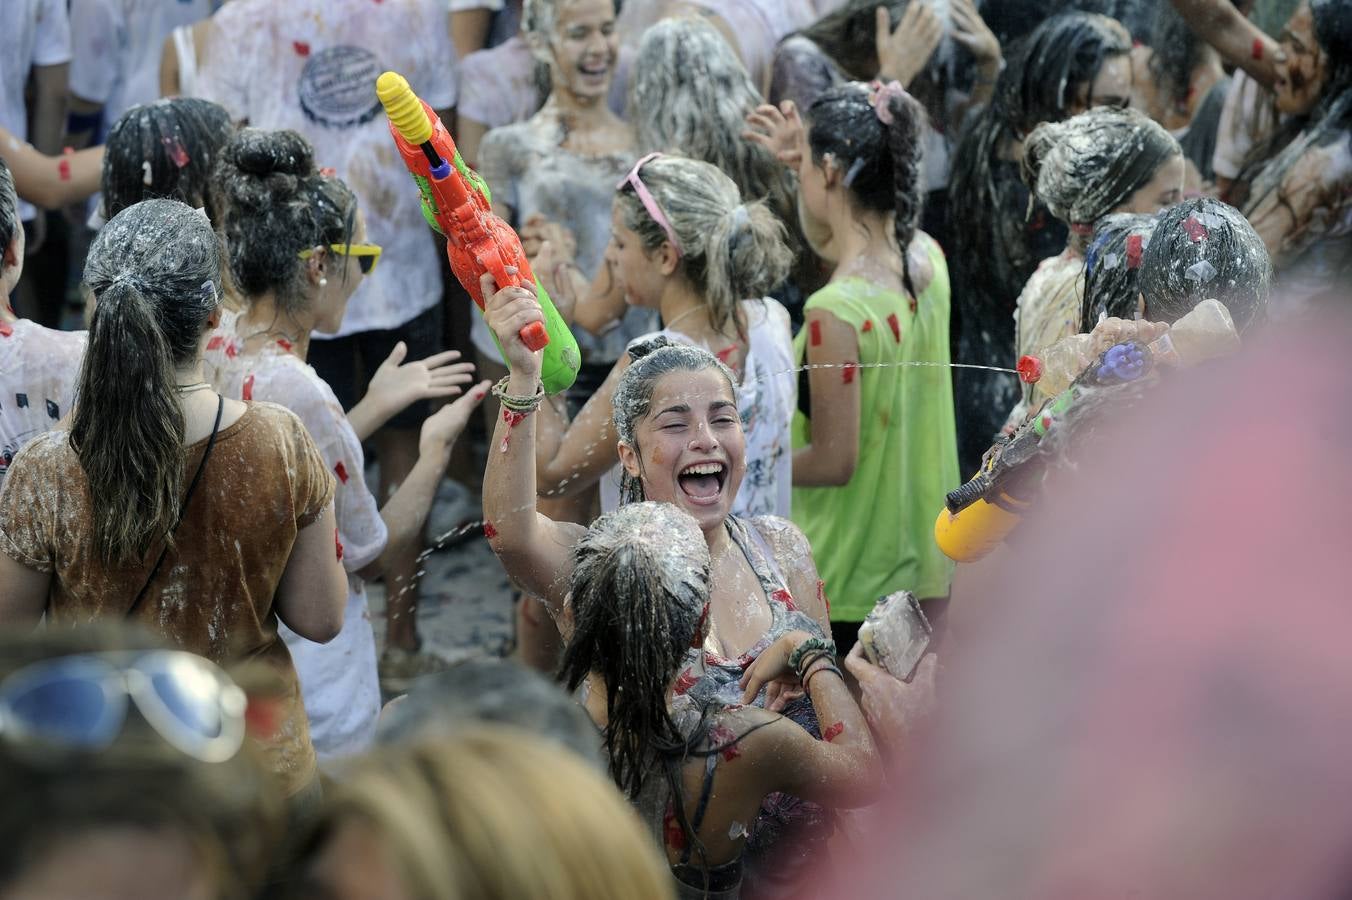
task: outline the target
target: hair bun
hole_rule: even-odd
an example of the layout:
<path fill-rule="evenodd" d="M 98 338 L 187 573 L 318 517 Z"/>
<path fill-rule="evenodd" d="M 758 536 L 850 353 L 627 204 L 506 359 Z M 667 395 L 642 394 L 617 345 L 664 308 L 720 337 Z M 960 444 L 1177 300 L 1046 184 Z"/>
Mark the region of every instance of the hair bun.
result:
<path fill-rule="evenodd" d="M 240 131 L 235 141 L 234 163 L 239 170 L 248 174 L 264 177 L 274 174 L 302 176 L 314 173 L 313 148 L 300 134 L 289 130 L 268 131 L 260 129 L 249 128 Z"/>
<path fill-rule="evenodd" d="M 672 346 L 672 342 L 667 336 L 659 334 L 647 339 L 637 339 L 629 344 L 627 351 L 632 361 L 637 361 L 664 347 Z"/>

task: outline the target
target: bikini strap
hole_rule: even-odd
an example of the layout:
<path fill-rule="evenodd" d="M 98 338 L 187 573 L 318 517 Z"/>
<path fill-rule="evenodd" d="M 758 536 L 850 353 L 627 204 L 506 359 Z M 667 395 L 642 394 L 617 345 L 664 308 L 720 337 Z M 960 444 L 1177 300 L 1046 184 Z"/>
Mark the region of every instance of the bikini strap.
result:
<path fill-rule="evenodd" d="M 706 757 L 705 772 L 700 797 L 693 817 L 690 824 L 692 838 L 697 836 L 711 798 L 714 781 L 714 777 L 719 755 L 718 753 L 711 753 Z M 687 841 L 680 861 L 682 865 L 688 864 L 691 856 L 694 840 Z"/>
<path fill-rule="evenodd" d="M 757 576 L 767 597 L 782 589 L 786 589 L 787 584 L 766 540 L 757 528 L 737 516 L 729 516 L 727 521 L 730 535 L 741 550 Z"/>

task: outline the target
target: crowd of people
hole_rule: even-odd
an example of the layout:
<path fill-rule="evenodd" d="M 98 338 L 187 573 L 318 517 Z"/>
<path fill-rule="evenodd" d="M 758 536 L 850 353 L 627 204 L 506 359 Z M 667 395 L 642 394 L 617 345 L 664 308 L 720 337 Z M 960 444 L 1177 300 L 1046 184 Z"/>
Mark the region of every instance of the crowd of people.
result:
<path fill-rule="evenodd" d="M 357 0 L 14 0 L 0 14 L 0 781 L 7 785 L 0 895 L 27 898 L 801 898 L 825 896 L 1202 896 L 1341 895 L 1329 798 L 1348 739 L 1336 651 L 1310 634 L 1345 620 L 1330 564 L 1350 534 L 1334 511 L 1352 490 L 1336 452 L 1352 279 L 1352 0 L 1278 0 L 1262 14 L 1225 0 Z M 395 70 L 446 125 L 519 242 L 536 280 L 459 282 L 391 135 L 375 80 Z M 486 541 L 516 592 L 514 652 L 453 664 L 431 652 L 417 626 L 428 517 L 447 478 L 482 499 L 460 538 Z M 524 339 L 551 301 L 578 342 L 577 378 L 547 394 L 540 349 Z M 900 672 L 873 635 L 905 591 L 927 634 L 923 657 Z M 1286 671 L 1273 646 L 1300 658 L 1306 637 L 1327 669 Z M 1317 509 L 1283 529 L 1278 484 Z M 1280 728 L 1307 730 L 1315 750 L 1272 746 Z M 374 628 L 366 584 L 384 582 L 384 627 Z M 1245 881 L 1231 864 L 1265 848 L 1267 864 Z M 1278 807 L 1284 832 L 1238 827 Z M 1302 799 L 1329 825 L 1306 842 Z M 1123 673 L 1160 666 L 1150 695 Z M 1224 644 L 1186 639 L 1212 620 Z M 1155 730 L 1180 753 L 1138 745 Z M 1198 747 L 1220 758 L 1207 781 Z"/>

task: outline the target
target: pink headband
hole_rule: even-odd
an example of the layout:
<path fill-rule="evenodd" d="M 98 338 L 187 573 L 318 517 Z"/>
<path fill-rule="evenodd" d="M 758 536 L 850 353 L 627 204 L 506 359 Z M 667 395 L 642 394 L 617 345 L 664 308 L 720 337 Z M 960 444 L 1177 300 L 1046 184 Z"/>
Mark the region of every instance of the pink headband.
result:
<path fill-rule="evenodd" d="M 890 108 L 892 98 L 902 98 L 908 95 L 905 89 L 896 79 L 885 83 L 874 81 L 869 84 L 869 102 L 873 107 L 878 118 L 883 124 L 889 126 L 894 123 L 894 116 Z"/>
<path fill-rule="evenodd" d="M 683 257 L 683 250 L 674 230 L 658 204 L 641 180 L 639 172 L 645 164 L 664 155 L 658 151 L 648 154 L 637 161 L 626 177 L 618 183 L 617 190 L 621 190 L 627 185 L 631 185 L 648 214 L 663 230 L 679 257 Z"/>

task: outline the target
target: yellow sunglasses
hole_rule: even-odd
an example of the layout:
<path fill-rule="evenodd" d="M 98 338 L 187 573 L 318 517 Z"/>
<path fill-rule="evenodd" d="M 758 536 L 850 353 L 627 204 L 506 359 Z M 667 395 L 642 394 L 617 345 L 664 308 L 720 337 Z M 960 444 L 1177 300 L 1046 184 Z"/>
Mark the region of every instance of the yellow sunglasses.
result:
<path fill-rule="evenodd" d="M 353 257 L 357 259 L 361 270 L 364 275 L 370 274 L 374 271 L 382 253 L 382 246 L 374 244 L 329 244 L 328 249 L 337 255 Z M 299 254 L 299 259 L 306 260 L 314 254 L 314 249 L 304 249 Z"/>

